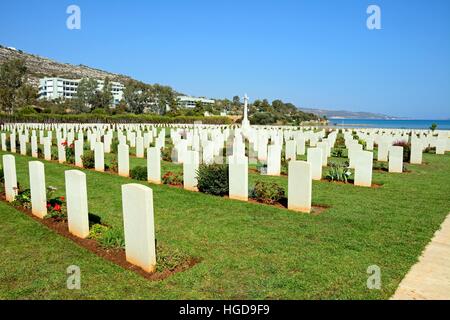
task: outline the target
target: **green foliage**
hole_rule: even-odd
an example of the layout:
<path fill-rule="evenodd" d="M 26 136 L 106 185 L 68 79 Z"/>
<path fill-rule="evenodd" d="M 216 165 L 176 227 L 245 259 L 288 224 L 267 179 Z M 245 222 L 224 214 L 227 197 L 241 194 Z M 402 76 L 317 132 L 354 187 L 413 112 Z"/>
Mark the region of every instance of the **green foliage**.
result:
<path fill-rule="evenodd" d="M 95 168 L 95 155 L 94 151 L 88 150 L 89 151 L 85 151 L 83 155 L 81 157 L 83 164 L 84 168 L 91 169 Z"/>
<path fill-rule="evenodd" d="M 362 139 L 358 139 L 358 143 L 364 147 L 362 147 L 364 151 L 366 149 L 366 145 L 367 145 L 366 141 Z"/>
<path fill-rule="evenodd" d="M 30 189 L 26 189 L 22 190 L 18 186 L 17 193 L 17 194 L 14 201 L 14 205 L 24 207 L 28 209 L 32 208 L 31 207 L 31 191 Z"/>
<path fill-rule="evenodd" d="M 199 191 L 204 193 L 221 196 L 228 195 L 229 191 L 229 177 L 228 166 L 225 164 L 210 164 L 212 165 L 201 164 L 197 172 L 198 187 Z"/>
<path fill-rule="evenodd" d="M 142 166 L 137 166 L 133 168 L 132 168 L 130 172 L 130 177 L 133 179 L 142 181 L 146 181 L 147 179 L 147 168 Z"/>
<path fill-rule="evenodd" d="M 105 233 L 109 228 L 110 227 L 97 223 L 95 224 L 94 224 L 90 227 L 89 234 L 88 238 L 95 240 L 97 240 L 97 241 L 102 238 Z"/>
<path fill-rule="evenodd" d="M 336 138 L 335 145 L 336 148 L 345 148 L 345 139 L 343 135 L 344 134 L 338 134 Z"/>
<path fill-rule="evenodd" d="M 373 170 L 389 171 L 388 170 L 388 164 L 386 162 L 382 162 L 376 161 L 373 164 Z"/>
<path fill-rule="evenodd" d="M 26 76 L 27 70 L 24 59 L 10 59 L 0 65 L 0 110 L 12 114 L 16 108 L 20 107 L 24 102 L 28 103 L 30 101 L 24 101 L 24 96 L 28 96 L 28 94 L 24 94 L 24 91 L 29 91 L 32 89 L 26 83 Z"/>
<path fill-rule="evenodd" d="M 201 122 L 204 124 L 231 124 L 232 120 L 227 117 L 213 116 L 209 117 L 197 116 L 176 116 L 176 117 L 147 114 L 135 115 L 136 114 L 123 113 L 114 115 L 85 113 L 81 114 L 41 114 L 43 113 L 34 114 L 20 115 L 16 113 L 15 115 L 0 114 L 0 122 L 16 122 L 35 123 L 39 122 L 50 123 L 146 123 L 165 124 L 174 123 L 191 124 L 195 122 Z"/>
<path fill-rule="evenodd" d="M 346 149 L 342 148 L 333 148 L 331 152 L 331 155 L 334 157 L 340 158 L 347 157 L 347 154 Z"/>
<path fill-rule="evenodd" d="M 438 127 L 436 123 L 432 123 L 429 129 L 432 131 L 435 131 L 437 128 Z"/>
<path fill-rule="evenodd" d="M 157 260 L 157 273 L 162 271 L 167 270 L 173 271 L 179 266 L 186 262 L 190 258 L 178 249 L 172 249 L 159 243 L 158 242 L 156 246 Z"/>
<path fill-rule="evenodd" d="M 4 172 L 3 168 L 0 168 L 0 184 L 2 184 L 3 186 L 4 182 Z"/>
<path fill-rule="evenodd" d="M 34 108 L 30 106 L 25 106 L 27 107 L 23 107 L 18 110 L 18 114 L 23 115 L 32 114 L 36 114 L 38 113 Z"/>
<path fill-rule="evenodd" d="M 111 165 L 107 166 L 110 171 L 117 173 L 118 171 L 118 163 L 117 156 L 114 155 L 111 157 L 110 164 Z"/>
<path fill-rule="evenodd" d="M 76 95 L 73 100 L 74 104 L 74 109 L 79 112 L 85 112 L 89 111 L 91 106 L 95 103 L 97 88 L 98 83 L 96 79 L 90 78 L 84 78 L 78 83 L 77 91 Z"/>
<path fill-rule="evenodd" d="M 330 168 L 326 176 L 327 179 L 331 181 L 338 181 L 347 183 L 350 176 L 351 176 L 351 172 L 349 168 L 348 167 L 348 163 L 343 163 L 333 162 L 331 163 L 330 164 Z"/>
<path fill-rule="evenodd" d="M 426 149 L 425 147 L 424 153 L 435 154 L 436 152 L 436 147 L 427 147 Z"/>
<path fill-rule="evenodd" d="M 101 92 L 97 92 L 99 93 L 98 99 L 99 105 L 95 106 L 98 108 L 104 108 L 99 110 L 101 110 L 108 109 L 113 103 L 114 98 L 112 92 L 112 84 L 109 78 L 107 76 L 104 81 L 103 87 Z M 98 110 L 100 109 L 95 109 Z"/>
<path fill-rule="evenodd" d="M 74 164 L 75 162 L 75 148 L 73 143 L 70 145 L 67 144 L 67 142 L 63 142 L 63 145 L 65 149 L 66 158 L 66 162 L 70 164 Z"/>
<path fill-rule="evenodd" d="M 285 190 L 281 186 L 276 183 L 269 182 L 257 181 L 253 187 L 250 192 L 250 197 L 260 202 L 268 204 L 274 204 L 278 202 L 285 197 Z"/>
<path fill-rule="evenodd" d="M 100 245 L 106 248 L 123 248 L 125 247 L 125 243 L 123 231 L 119 229 L 112 228 L 108 228 L 99 238 L 98 241 Z"/>
<path fill-rule="evenodd" d="M 167 146 L 163 149 L 164 148 L 161 148 L 162 152 L 161 151 L 162 159 L 162 160 L 168 162 L 172 162 L 172 156 L 173 148 L 171 146 Z"/>
<path fill-rule="evenodd" d="M 100 115 L 105 115 L 108 113 L 104 110 L 106 109 L 100 108 L 96 108 L 92 110 L 91 113 L 91 114 Z"/>
<path fill-rule="evenodd" d="M 162 176 L 162 180 L 163 184 L 174 185 L 182 185 L 183 183 L 183 178 L 182 174 L 169 171 Z"/>

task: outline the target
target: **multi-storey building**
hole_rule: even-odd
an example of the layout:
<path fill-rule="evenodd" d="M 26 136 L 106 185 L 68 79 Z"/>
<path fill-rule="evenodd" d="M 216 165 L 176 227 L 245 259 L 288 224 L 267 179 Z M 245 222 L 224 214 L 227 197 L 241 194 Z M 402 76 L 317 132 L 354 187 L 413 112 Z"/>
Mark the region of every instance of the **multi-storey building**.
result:
<path fill-rule="evenodd" d="M 51 100 L 59 98 L 66 99 L 71 99 L 76 95 L 78 86 L 81 79 L 67 79 L 55 77 L 51 78 L 47 78 L 40 79 L 39 86 L 39 98 L 44 99 Z M 118 104 L 123 97 L 124 85 L 118 82 L 111 81 L 111 92 L 113 96 L 113 104 Z M 97 80 L 97 90 L 102 91 L 104 84 L 104 80 Z"/>
<path fill-rule="evenodd" d="M 203 98 L 194 97 L 190 96 L 179 96 L 177 97 L 178 101 L 178 105 L 181 107 L 188 108 L 194 108 L 196 103 L 196 102 L 200 102 L 204 105 L 213 105 L 215 104 L 215 100 Z"/>

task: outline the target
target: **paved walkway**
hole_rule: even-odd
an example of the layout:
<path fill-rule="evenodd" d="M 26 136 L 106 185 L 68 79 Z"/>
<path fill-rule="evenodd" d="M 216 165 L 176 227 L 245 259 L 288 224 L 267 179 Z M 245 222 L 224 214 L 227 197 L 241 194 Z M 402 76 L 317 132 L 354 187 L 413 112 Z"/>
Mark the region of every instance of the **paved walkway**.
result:
<path fill-rule="evenodd" d="M 441 229 L 436 232 L 432 240 L 427 246 L 416 264 L 410 270 L 401 282 L 394 295 L 391 299 L 398 300 L 450 300 L 450 213 L 441 226 Z"/>

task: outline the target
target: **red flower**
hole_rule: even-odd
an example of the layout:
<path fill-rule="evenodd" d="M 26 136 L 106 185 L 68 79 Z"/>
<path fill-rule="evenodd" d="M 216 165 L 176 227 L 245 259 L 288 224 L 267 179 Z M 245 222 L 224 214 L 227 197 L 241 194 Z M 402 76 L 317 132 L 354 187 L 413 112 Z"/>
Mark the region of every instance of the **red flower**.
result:
<path fill-rule="evenodd" d="M 67 146 L 67 141 L 64 141 L 60 144 L 63 146 Z"/>
<path fill-rule="evenodd" d="M 61 201 L 65 201 L 65 197 L 63 196 L 61 196 L 60 199 Z"/>
<path fill-rule="evenodd" d="M 54 204 L 56 205 L 52 208 L 56 211 L 61 211 L 61 206 L 59 204 Z"/>
<path fill-rule="evenodd" d="M 50 208 L 51 206 L 51 204 L 49 203 L 47 203 L 47 208 Z"/>

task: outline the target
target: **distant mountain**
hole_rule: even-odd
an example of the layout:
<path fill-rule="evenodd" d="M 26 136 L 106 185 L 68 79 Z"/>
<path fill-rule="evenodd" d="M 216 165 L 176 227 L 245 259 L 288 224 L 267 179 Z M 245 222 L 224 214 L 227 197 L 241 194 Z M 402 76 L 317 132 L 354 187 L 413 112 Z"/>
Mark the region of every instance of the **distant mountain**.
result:
<path fill-rule="evenodd" d="M 341 110 L 326 110 L 322 109 L 302 108 L 298 108 L 302 111 L 312 113 L 321 116 L 321 117 L 326 116 L 328 119 L 333 118 L 359 119 L 400 119 L 399 117 L 395 117 L 382 114 L 366 112 L 357 112 Z"/>
<path fill-rule="evenodd" d="M 100 79 L 108 77 L 113 81 L 125 82 L 127 80 L 131 79 L 130 77 L 118 74 L 108 72 L 82 65 L 75 65 L 57 62 L 53 60 L 36 55 L 23 52 L 14 48 L 8 48 L 0 45 L 0 64 L 7 60 L 17 58 L 24 59 L 28 70 L 28 80 L 32 85 L 38 87 L 39 79 L 43 77 L 60 77 L 72 79 L 77 79 L 85 77 Z"/>

